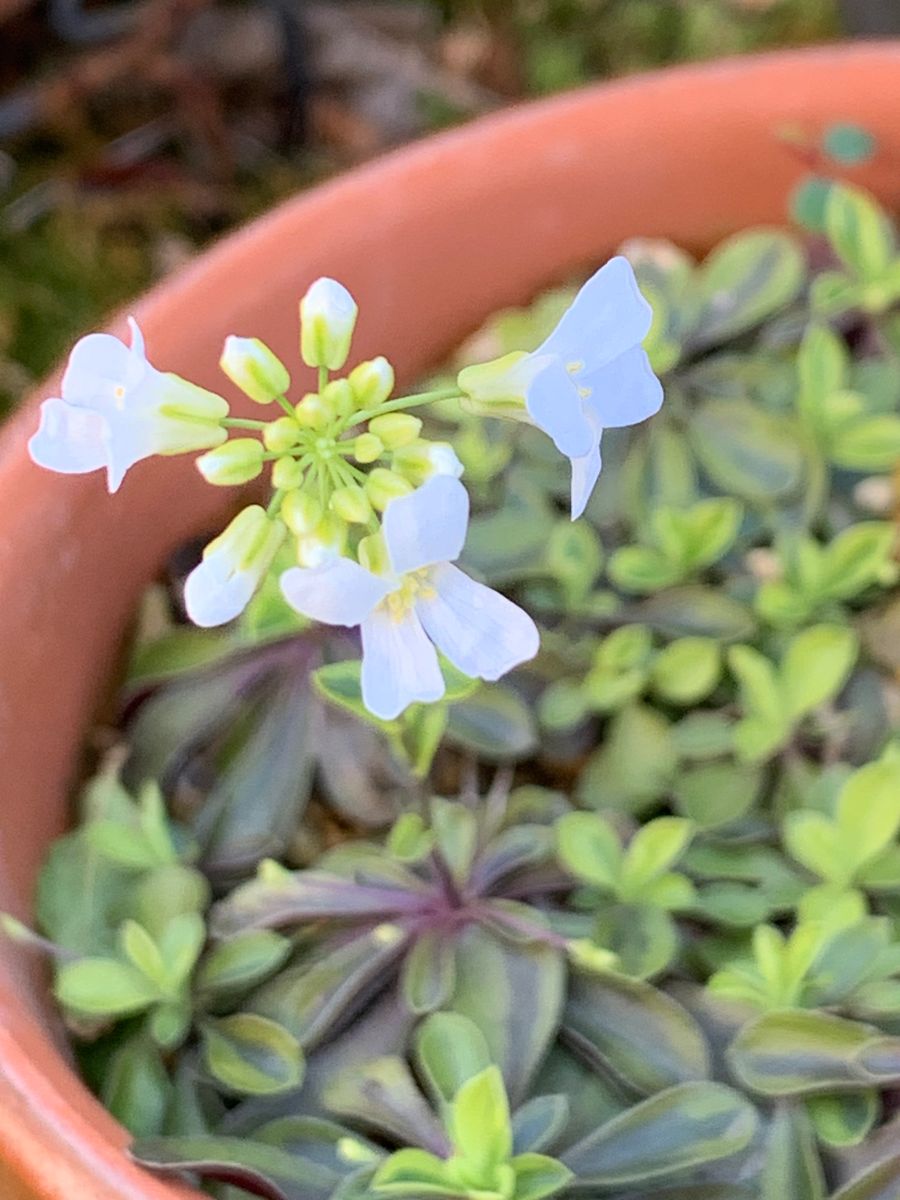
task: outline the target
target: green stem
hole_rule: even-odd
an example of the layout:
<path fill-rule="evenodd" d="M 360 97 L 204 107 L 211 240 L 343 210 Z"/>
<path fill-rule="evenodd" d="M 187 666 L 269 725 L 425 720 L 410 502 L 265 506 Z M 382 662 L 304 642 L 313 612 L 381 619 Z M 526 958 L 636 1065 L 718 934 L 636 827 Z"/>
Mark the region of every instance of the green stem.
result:
<path fill-rule="evenodd" d="M 267 516 L 272 517 L 276 515 L 280 508 L 281 503 L 285 494 L 285 489 L 276 489 L 271 498 L 267 507 L 266 512 Z"/>
<path fill-rule="evenodd" d="M 284 411 L 287 416 L 296 421 L 296 414 L 293 406 L 285 396 L 282 395 L 275 397 L 275 400 Z"/>
<path fill-rule="evenodd" d="M 323 365 L 318 368 L 318 390 L 320 394 L 329 382 L 329 369 Z"/>
<path fill-rule="evenodd" d="M 349 421 L 353 424 L 360 424 L 385 413 L 417 407 L 443 400 L 457 398 L 465 394 L 455 387 L 416 394 L 386 402 L 374 408 L 353 414 Z"/>
<path fill-rule="evenodd" d="M 265 429 L 268 423 L 260 420 L 228 417 L 222 419 L 220 423 L 225 428 L 230 428 L 260 431 Z"/>

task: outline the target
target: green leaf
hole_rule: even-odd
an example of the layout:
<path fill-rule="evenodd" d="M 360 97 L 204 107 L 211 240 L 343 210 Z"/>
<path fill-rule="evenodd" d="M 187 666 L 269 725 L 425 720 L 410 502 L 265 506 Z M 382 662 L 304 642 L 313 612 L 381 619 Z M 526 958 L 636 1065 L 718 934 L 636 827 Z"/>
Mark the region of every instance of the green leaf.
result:
<path fill-rule="evenodd" d="M 753 1107 L 735 1091 L 720 1084 L 697 1082 L 682 1084 L 658 1093 L 605 1124 L 566 1152 L 561 1159 L 577 1176 L 580 1188 L 613 1188 L 648 1182 L 676 1172 L 699 1167 L 736 1154 L 747 1147 L 756 1133 L 757 1118 Z"/>
<path fill-rule="evenodd" d="M 680 565 L 667 558 L 662 552 L 652 547 L 638 546 L 627 546 L 617 550 L 611 557 L 608 570 L 610 579 L 623 590 L 640 594 L 657 591 L 681 580 L 684 573 Z"/>
<path fill-rule="evenodd" d="M 748 607 L 717 589 L 698 585 L 689 585 L 669 589 L 642 602 L 636 609 L 636 615 L 664 635 L 671 638 L 693 635 L 709 637 L 726 643 L 752 636 L 756 628 L 755 618 Z"/>
<path fill-rule="evenodd" d="M 467 879 L 477 847 L 478 832 L 475 814 L 464 803 L 435 798 L 431 804 L 431 824 L 435 837 L 437 849 L 455 881 L 460 885 Z"/>
<path fill-rule="evenodd" d="M 891 264 L 895 251 L 895 240 L 890 222 L 875 200 L 867 192 L 846 184 L 836 184 L 830 192 L 826 206 L 825 219 L 827 236 L 836 254 L 853 273 L 864 280 L 877 280 Z"/>
<path fill-rule="evenodd" d="M 798 491 L 803 484 L 805 473 L 805 455 L 793 423 L 786 419 L 764 412 L 748 401 L 709 399 L 698 405 L 692 416 L 689 432 L 692 448 L 705 472 L 716 486 L 749 503 L 768 505 Z"/>
<path fill-rule="evenodd" d="M 514 1148 L 516 1154 L 539 1151 L 554 1143 L 566 1127 L 570 1113 L 569 1098 L 563 1093 L 546 1095 L 537 1095 L 523 1105 L 514 1113 L 512 1121 Z"/>
<path fill-rule="evenodd" d="M 276 1022 L 252 1013 L 238 1013 L 212 1021 L 205 1022 L 201 1028 L 205 1066 L 216 1081 L 230 1092 L 249 1095 L 272 1095 L 298 1087 L 303 1075 L 303 1058 L 299 1043 L 290 1032 Z"/>
<path fill-rule="evenodd" d="M 526 1092 L 528 1083 L 555 1033 L 564 996 L 565 965 L 562 955 L 557 949 L 535 942 L 513 944 L 505 939 L 501 940 L 476 925 L 470 925 L 459 937 L 457 952 L 457 981 L 450 1008 L 474 1021 L 486 1039 L 493 1062 L 501 1068 L 509 1097 L 516 1103 Z"/>
<path fill-rule="evenodd" d="M 701 1029 L 685 1009 L 665 993 L 645 983 L 615 974 L 573 972 L 563 1015 L 565 1035 L 581 1057 L 604 1071 L 610 1071 L 630 1088 L 644 1094 L 650 1094 L 679 1083 L 707 1078 L 710 1068 L 707 1045 Z"/>
<path fill-rule="evenodd" d="M 853 865 L 857 868 L 869 862 L 894 841 L 900 828 L 900 763 L 888 760 L 868 764 L 853 773 L 842 788 L 838 799 L 836 816 L 840 829 L 841 853 L 852 857 Z"/>
<path fill-rule="evenodd" d="M 158 946 L 154 940 L 144 928 L 132 920 L 126 920 L 120 931 L 120 941 L 122 952 L 139 971 L 148 978 L 156 988 L 165 991 L 168 981 L 168 971 Z"/>
<path fill-rule="evenodd" d="M 484 1036 L 474 1022 L 455 1012 L 435 1012 L 426 1018 L 418 1028 L 415 1042 L 416 1062 L 433 1097 L 440 1106 L 449 1104 L 465 1082 L 479 1074 L 490 1065 L 490 1053 Z"/>
<path fill-rule="evenodd" d="M 511 687 L 499 684 L 490 684 L 480 688 L 475 696 L 451 705 L 446 737 L 449 741 L 490 761 L 503 761 L 524 758 L 533 751 L 537 743 L 537 729 L 531 709 Z"/>
<path fill-rule="evenodd" d="M 625 974 L 641 980 L 659 974 L 673 961 L 678 949 L 678 933 L 675 925 L 665 908 L 690 905 L 694 895 L 689 883 L 683 876 L 664 876 L 652 889 L 648 887 L 646 896 L 638 903 L 622 903 L 604 907 L 597 913 L 594 929 L 594 939 L 598 946 L 614 954 L 618 960 L 618 968 Z M 652 890 L 673 878 L 685 887 L 673 902 L 656 908 Z"/>
<path fill-rule="evenodd" d="M 818 1138 L 830 1147 L 841 1148 L 858 1145 L 865 1141 L 879 1117 L 881 1108 L 878 1090 L 868 1089 L 863 1091 L 809 1097 L 806 1101 L 806 1108 Z"/>
<path fill-rule="evenodd" d="M 782 1105 L 777 1108 L 769 1129 L 760 1181 L 760 1200 L 784 1200 L 789 1197 L 793 1200 L 824 1200 L 826 1193 L 825 1178 L 808 1117 L 801 1106 Z"/>
<path fill-rule="evenodd" d="M 721 653 L 717 642 L 710 638 L 686 637 L 672 642 L 659 653 L 653 665 L 651 676 L 655 690 L 663 700 L 685 706 L 695 704 L 709 695 L 717 685 L 721 672 Z"/>
<path fill-rule="evenodd" d="M 558 852 L 563 865 L 578 878 L 609 890 L 616 890 L 622 859 L 622 848 L 617 836 L 607 821 L 597 814 L 582 812 L 570 812 L 561 817 L 556 825 Z"/>
<path fill-rule="evenodd" d="M 884 414 L 864 418 L 843 426 L 835 436 L 829 450 L 829 457 L 836 465 L 855 471 L 886 471 L 893 467 L 900 458 L 900 417 L 893 414 Z"/>
<path fill-rule="evenodd" d="M 823 136 L 822 145 L 823 151 L 841 165 L 854 166 L 867 161 L 875 154 L 878 147 L 874 135 L 868 130 L 857 124 L 846 122 L 839 122 L 828 127 Z"/>
<path fill-rule="evenodd" d="M 822 1012 L 797 1010 L 768 1013 L 743 1027 L 729 1048 L 728 1059 L 740 1082 L 752 1090 L 771 1097 L 818 1094 L 851 1087 L 864 1088 L 900 1081 L 900 1039 L 879 1037 L 871 1027 Z"/>
<path fill-rule="evenodd" d="M 598 536 L 586 521 L 576 522 L 566 520 L 555 525 L 546 547 L 546 564 L 549 574 L 560 582 L 569 603 L 577 603 L 587 596 L 598 576 L 603 563 L 603 552 Z"/>
<path fill-rule="evenodd" d="M 154 1171 L 171 1174 L 180 1180 L 185 1172 L 195 1173 L 206 1179 L 222 1181 L 269 1200 L 328 1200 L 336 1182 L 333 1172 L 289 1152 L 246 1138 L 215 1135 L 196 1135 L 139 1139 L 131 1149 L 131 1155 L 138 1162 Z"/>
<path fill-rule="evenodd" d="M 833 185 L 832 180 L 814 176 L 810 176 L 797 186 L 791 196 L 790 211 L 793 220 L 812 233 L 821 234 L 825 232 L 825 212 L 828 196 Z"/>
<path fill-rule="evenodd" d="M 388 1134 L 393 1141 L 409 1145 L 445 1145 L 446 1141 L 444 1131 L 422 1094 L 405 1061 L 392 1054 L 363 1063 L 356 1060 L 328 1080 L 322 1089 L 322 1099 L 326 1107 L 333 1112 Z"/>
<path fill-rule="evenodd" d="M 493 1168 L 507 1162 L 512 1154 L 512 1135 L 509 1108 L 502 1076 L 498 1068 L 492 1065 L 483 1070 L 463 1084 L 451 1103 L 448 1127 L 455 1151 L 478 1179 L 490 1180 Z"/>
<path fill-rule="evenodd" d="M 172 1087 L 159 1050 L 149 1039 L 139 1036 L 130 1038 L 119 1047 L 113 1055 L 103 1077 L 101 1099 L 108 1110 L 136 1137 L 146 1137 L 161 1133 L 164 1126 L 167 1108 L 171 1100 Z"/>
<path fill-rule="evenodd" d="M 826 557 L 826 579 L 825 584 L 830 595 L 842 599 L 854 597 L 866 587 L 878 581 L 890 563 L 891 553 L 897 532 L 891 522 L 881 521 L 859 522 L 843 531 L 829 546 Z"/>
<path fill-rule="evenodd" d="M 799 633 L 789 644 L 781 669 L 787 713 L 794 720 L 808 713 L 837 694 L 845 683 L 856 660 L 859 647 L 857 635 L 850 627 L 835 625 L 819 625 Z"/>
<path fill-rule="evenodd" d="M 269 930 L 249 930 L 213 947 L 203 960 L 196 978 L 198 990 L 218 996 L 229 996 L 257 985 L 283 965 L 291 953 L 292 945 L 289 939 Z"/>
<path fill-rule="evenodd" d="M 159 991 L 145 975 L 133 966 L 110 958 L 86 957 L 63 965 L 58 969 L 54 991 L 61 1004 L 79 1013 L 101 1016 L 120 1016 L 142 1011 L 160 999 Z"/>
<path fill-rule="evenodd" d="M 797 366 L 799 389 L 797 397 L 797 408 L 807 425 L 815 431 L 824 434 L 823 418 L 826 411 L 823 404 L 824 399 L 845 386 L 849 369 L 849 355 L 841 338 L 825 324 L 812 323 L 806 329 L 798 351 Z"/>
<path fill-rule="evenodd" d="M 442 932 L 425 931 L 416 938 L 404 961 L 401 973 L 401 990 L 405 1004 L 410 1011 L 417 1015 L 433 1012 L 447 1002 L 453 991 L 455 980 L 455 943 Z"/>
<path fill-rule="evenodd" d="M 361 679 L 361 662 L 352 660 L 326 664 L 311 671 L 311 677 L 315 690 L 325 699 L 364 721 L 371 724 L 396 724 L 390 722 L 382 723 L 370 713 L 363 703 Z"/>
<path fill-rule="evenodd" d="M 843 839 L 839 826 L 823 814 L 812 811 L 795 811 L 786 816 L 783 833 L 785 847 L 794 859 L 820 878 L 837 884 L 848 885 L 852 877 L 855 864 L 847 861 Z"/>
<path fill-rule="evenodd" d="M 571 1171 L 556 1160 L 545 1155 L 534 1153 L 524 1153 L 513 1158 L 511 1165 L 515 1174 L 515 1182 L 514 1200 L 540 1200 L 561 1190 L 568 1184 L 572 1177 Z"/>
<path fill-rule="evenodd" d="M 893 1200 L 897 1196 L 900 1185 L 900 1155 L 894 1155 L 865 1169 L 832 1194 L 829 1200 Z"/>
<path fill-rule="evenodd" d="M 728 762 L 707 762 L 682 768 L 673 785 L 674 798 L 679 811 L 700 830 L 716 829 L 739 819 L 750 811 L 760 791 L 763 773 L 759 767 Z"/>
<path fill-rule="evenodd" d="M 669 725 L 664 716 L 647 705 L 630 705 L 614 716 L 609 725 L 603 745 L 592 756 L 579 782 L 578 797 L 585 806 L 593 808 L 617 808 L 638 814 L 659 798 L 666 790 L 677 769 L 678 761 Z"/>
<path fill-rule="evenodd" d="M 421 1149 L 407 1148 L 395 1152 L 380 1166 L 373 1179 L 371 1186 L 374 1191 L 387 1195 L 410 1196 L 459 1196 L 461 1192 L 454 1175 L 446 1162 L 430 1152 Z"/>
<path fill-rule="evenodd" d="M 700 310 L 697 316 L 693 341 L 705 347 L 725 340 L 753 327 L 788 304 L 798 293 L 804 281 L 806 271 L 804 255 L 796 239 L 778 230 L 756 229 L 739 233 L 719 244 L 704 262 L 699 273 Z"/>
<path fill-rule="evenodd" d="M 693 824 L 681 817 L 660 817 L 642 826 L 636 833 L 627 847 L 622 865 L 619 892 L 620 898 L 626 901 L 639 901 L 642 891 L 678 860 L 685 851 L 693 833 Z"/>
<path fill-rule="evenodd" d="M 40 928 L 54 942 L 78 954 L 112 953 L 116 949 L 119 924 L 133 876 L 108 860 L 102 858 L 81 829 L 57 840 L 51 846 L 38 877 L 36 913 Z"/>

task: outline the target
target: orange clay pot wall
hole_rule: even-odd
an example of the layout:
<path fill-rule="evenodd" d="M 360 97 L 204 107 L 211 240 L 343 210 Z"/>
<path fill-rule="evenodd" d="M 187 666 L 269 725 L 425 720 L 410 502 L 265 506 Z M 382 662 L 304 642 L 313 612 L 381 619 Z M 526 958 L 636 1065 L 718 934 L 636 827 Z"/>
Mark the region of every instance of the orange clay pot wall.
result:
<path fill-rule="evenodd" d="M 799 124 L 813 133 L 834 120 L 857 120 L 878 135 L 881 151 L 875 164 L 855 176 L 891 204 L 900 205 L 900 42 L 787 53 L 632 78 L 508 112 L 414 146 L 299 197 L 224 242 L 134 305 L 153 362 L 220 390 L 217 360 L 225 333 L 259 335 L 289 362 L 297 359 L 297 300 L 314 277 L 327 273 L 347 283 L 361 304 L 356 356 L 387 353 L 407 382 L 433 364 L 491 313 L 601 260 L 626 237 L 664 235 L 697 250 L 750 223 L 783 221 L 786 197 L 803 168 L 775 136 L 783 124 Z M 70 784 L 78 769 L 80 745 L 108 681 L 141 592 L 174 545 L 220 521 L 227 497 L 202 482 L 190 460 L 165 459 L 137 465 L 116 497 L 107 497 L 101 475 L 65 478 L 41 472 L 28 462 L 24 442 L 36 423 L 36 395 L 0 433 L 0 906 L 27 918 L 35 875 L 48 844 L 66 825 Z M 130 1164 L 123 1152 L 128 1137 L 88 1093 L 71 1069 L 41 971 L 27 954 L 0 942 L 0 1196 L 5 1200 L 167 1200 L 190 1193 L 162 1184 Z"/>

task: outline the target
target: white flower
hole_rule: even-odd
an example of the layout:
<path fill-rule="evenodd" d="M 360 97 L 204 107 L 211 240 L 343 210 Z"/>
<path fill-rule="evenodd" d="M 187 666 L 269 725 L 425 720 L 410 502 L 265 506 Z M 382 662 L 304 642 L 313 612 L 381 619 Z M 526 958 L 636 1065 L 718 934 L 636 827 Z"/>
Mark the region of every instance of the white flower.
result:
<path fill-rule="evenodd" d="M 221 625 L 237 617 L 244 609 L 262 582 L 286 533 L 286 529 L 280 522 L 272 520 L 260 505 L 252 505 L 241 511 L 221 534 L 206 546 L 202 561 L 187 577 L 184 594 L 185 606 L 192 621 L 203 628 Z"/>
<path fill-rule="evenodd" d="M 458 384 L 467 397 L 462 403 L 473 412 L 527 421 L 545 431 L 572 464 L 571 506 L 573 520 L 583 512 L 601 470 L 600 441 L 603 429 L 633 425 L 658 412 L 663 400 L 662 388 L 641 345 L 652 321 L 652 310 L 640 292 L 631 265 L 621 255 L 609 261 L 586 282 L 550 336 L 532 354 L 514 353 L 490 363 L 466 368 L 459 375 Z"/>
<path fill-rule="evenodd" d="M 385 574 L 375 574 L 348 558 L 337 558 L 315 569 L 291 568 L 281 578 L 281 588 L 288 602 L 302 614 L 326 624 L 361 627 L 363 652 L 362 689 L 365 706 L 383 720 L 395 719 L 410 703 L 437 701 L 446 691 L 436 652 L 440 650 L 464 675 L 493 681 L 538 652 L 538 630 L 529 616 L 504 596 L 473 580 L 452 564 L 462 551 L 468 522 L 469 500 L 462 483 L 448 475 L 436 475 L 415 492 L 389 502 L 382 522 L 387 561 Z"/>
<path fill-rule="evenodd" d="M 128 318 L 133 338 L 130 348 L 110 334 L 92 334 L 80 339 L 72 350 L 62 382 L 61 397 L 42 402 L 39 428 L 29 441 L 29 454 L 36 464 L 61 473 L 84 473 L 106 467 L 109 492 L 117 491 L 127 470 L 136 462 L 156 454 L 174 454 L 221 445 L 227 436 L 219 421 L 229 413 L 225 399 L 153 367 L 145 357 L 143 337 L 134 319 Z"/>
<path fill-rule="evenodd" d="M 290 376 L 284 365 L 264 342 L 259 339 L 230 335 L 226 339 L 220 361 L 220 367 L 229 379 L 239 387 L 246 395 L 259 404 L 268 404 L 286 393 L 290 386 Z"/>
<path fill-rule="evenodd" d="M 312 284 L 300 303 L 301 333 L 301 352 L 304 362 L 311 367 L 325 367 L 331 370 L 339 370 L 347 360 L 358 311 L 357 305 L 348 290 L 340 283 L 327 277 L 321 277 Z"/>

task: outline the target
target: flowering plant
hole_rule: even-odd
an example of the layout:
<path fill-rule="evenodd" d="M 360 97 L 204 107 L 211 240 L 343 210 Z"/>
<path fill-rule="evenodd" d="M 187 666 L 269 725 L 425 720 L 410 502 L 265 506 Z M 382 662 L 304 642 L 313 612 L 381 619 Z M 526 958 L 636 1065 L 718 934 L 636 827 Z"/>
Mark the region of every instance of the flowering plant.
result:
<path fill-rule="evenodd" d="M 196 466 L 211 485 L 246 485 L 270 466 L 272 491 L 267 507 L 249 505 L 209 544 L 185 584 L 186 611 L 198 626 L 216 626 L 238 617 L 274 570 L 287 603 L 303 616 L 328 625 L 361 627 L 363 658 L 360 692 L 367 710 L 390 722 L 415 702 L 435 702 L 447 690 L 437 652 L 467 677 L 494 681 L 538 652 L 538 631 L 532 619 L 516 605 L 455 567 L 466 538 L 470 501 L 459 479 L 464 470 L 451 445 L 422 438 L 422 421 L 409 410 L 453 398 L 470 411 L 531 423 L 544 430 L 572 464 L 572 519 L 582 513 L 601 470 L 600 441 L 604 427 L 638 423 L 659 410 L 663 393 L 641 345 L 652 317 L 626 258 L 611 260 L 585 284 L 548 339 L 532 354 L 515 354 L 459 372 L 456 387 L 392 399 L 395 372 L 384 357 L 357 364 L 346 376 L 330 377 L 347 363 L 357 316 L 357 305 L 344 286 L 326 277 L 315 281 L 300 302 L 301 352 L 305 364 L 318 372 L 318 390 L 291 402 L 289 371 L 259 339 L 229 336 L 220 361 L 223 371 L 252 401 L 279 414 L 265 420 L 230 417 L 226 400 L 153 367 L 145 357 L 143 337 L 132 319 L 130 349 L 109 334 L 91 334 L 76 345 L 63 378 L 62 397 L 43 402 L 40 427 L 28 445 L 34 462 L 59 472 L 84 473 L 106 466 L 110 492 L 117 491 L 128 468 L 148 456 L 204 450 Z"/>

